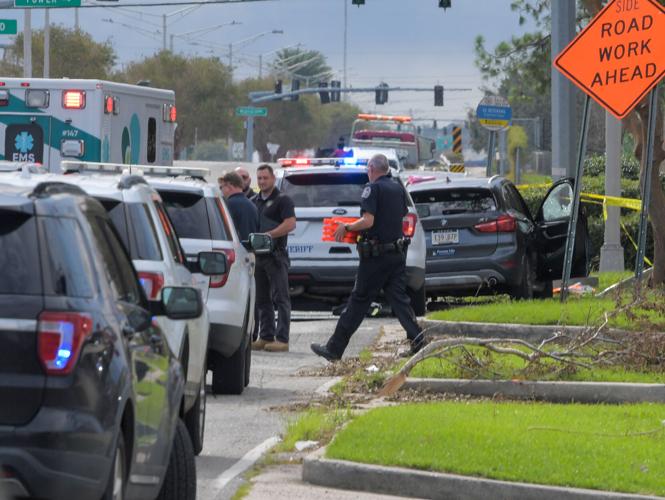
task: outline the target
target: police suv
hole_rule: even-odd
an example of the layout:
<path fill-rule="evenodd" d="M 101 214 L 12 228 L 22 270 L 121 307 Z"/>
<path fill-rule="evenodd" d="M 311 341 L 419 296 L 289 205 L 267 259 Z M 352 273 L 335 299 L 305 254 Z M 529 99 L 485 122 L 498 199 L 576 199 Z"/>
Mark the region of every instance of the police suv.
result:
<path fill-rule="evenodd" d="M 359 262 L 357 250 L 354 244 L 343 242 L 323 241 L 324 219 L 339 217 L 359 218 L 362 191 L 368 182 L 367 161 L 353 158 L 290 158 L 278 160 L 282 167 L 276 171 L 277 185 L 281 192 L 291 197 L 294 202 L 297 222 L 296 230 L 289 235 L 288 250 L 291 263 L 289 271 L 289 281 L 291 297 L 295 308 L 326 304 L 331 307 L 338 306 L 344 302 L 352 290 Z M 426 307 L 425 286 L 425 237 L 413 202 L 407 192 L 408 212 L 403 221 L 404 235 L 412 240 L 407 253 L 406 271 L 407 275 L 407 290 L 416 315 L 424 315 Z M 395 182 L 402 184 L 397 172 L 391 169 L 390 175 Z"/>

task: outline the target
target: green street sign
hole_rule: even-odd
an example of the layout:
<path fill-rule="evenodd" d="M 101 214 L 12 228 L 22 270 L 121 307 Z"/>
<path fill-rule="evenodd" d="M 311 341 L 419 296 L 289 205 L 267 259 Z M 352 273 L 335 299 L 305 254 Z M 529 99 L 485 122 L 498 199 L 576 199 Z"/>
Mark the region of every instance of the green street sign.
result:
<path fill-rule="evenodd" d="M 236 116 L 247 117 L 249 116 L 254 117 L 266 117 L 268 113 L 268 109 L 264 107 L 256 107 L 247 106 L 243 107 L 236 107 Z"/>
<path fill-rule="evenodd" d="M 81 0 L 14 0 L 14 7 L 19 8 L 60 8 L 81 7 Z"/>
<path fill-rule="evenodd" d="M 17 20 L 9 19 L 0 19 L 0 34 L 9 35 L 17 35 Z"/>

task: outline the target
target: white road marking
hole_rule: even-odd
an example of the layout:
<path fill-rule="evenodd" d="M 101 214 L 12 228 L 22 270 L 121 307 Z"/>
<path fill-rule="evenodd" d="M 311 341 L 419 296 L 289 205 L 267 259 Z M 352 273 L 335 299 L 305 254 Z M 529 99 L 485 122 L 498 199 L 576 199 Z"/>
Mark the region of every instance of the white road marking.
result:
<path fill-rule="evenodd" d="M 231 467 L 225 471 L 214 480 L 213 485 L 213 489 L 216 493 L 212 498 L 216 498 L 217 494 L 227 486 L 231 481 L 254 465 L 255 462 L 260 459 L 262 455 L 280 441 L 280 437 L 274 436 L 269 438 L 248 452 L 237 462 Z"/>

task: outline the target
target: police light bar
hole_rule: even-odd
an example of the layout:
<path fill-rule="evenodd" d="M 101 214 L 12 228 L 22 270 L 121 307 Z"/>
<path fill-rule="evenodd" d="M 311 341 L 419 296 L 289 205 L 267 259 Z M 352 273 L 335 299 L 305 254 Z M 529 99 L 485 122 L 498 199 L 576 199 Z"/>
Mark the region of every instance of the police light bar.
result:
<path fill-rule="evenodd" d="M 152 176 L 175 177 L 182 176 L 204 179 L 205 176 L 210 175 L 210 170 L 206 168 L 201 168 L 170 166 L 155 166 L 149 165 L 106 163 L 66 160 L 68 161 L 61 161 L 61 167 L 64 173 L 85 172 L 111 174 L 124 174 L 122 173 Z"/>
<path fill-rule="evenodd" d="M 360 159 L 349 157 L 345 157 L 341 158 L 282 158 L 277 160 L 282 168 L 293 167 L 327 166 L 334 166 L 338 167 L 343 166 L 367 166 L 368 162 L 368 159 Z"/>
<path fill-rule="evenodd" d="M 392 121 L 404 123 L 412 121 L 412 118 L 408 116 L 398 116 L 386 115 L 364 114 L 360 114 L 356 117 L 361 120 L 372 121 Z"/>

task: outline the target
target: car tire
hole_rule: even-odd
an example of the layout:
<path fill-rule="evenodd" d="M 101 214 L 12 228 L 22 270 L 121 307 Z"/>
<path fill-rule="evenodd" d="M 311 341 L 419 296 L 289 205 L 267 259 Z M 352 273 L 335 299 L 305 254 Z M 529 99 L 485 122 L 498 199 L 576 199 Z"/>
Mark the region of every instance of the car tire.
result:
<path fill-rule="evenodd" d="M 412 290 L 407 287 L 407 292 L 409 296 L 412 308 L 416 316 L 422 316 L 426 315 L 427 311 L 426 304 L 427 300 L 425 287 L 424 285 L 417 290 Z"/>
<path fill-rule="evenodd" d="M 511 289 L 510 294 L 513 299 L 520 300 L 529 300 L 534 298 L 534 282 L 535 278 L 530 259 L 526 255 L 525 258 L 522 276 L 519 284 Z"/>
<path fill-rule="evenodd" d="M 125 492 L 127 472 L 126 455 L 124 437 L 121 430 L 118 436 L 113 462 L 108 481 L 102 500 L 123 500 L 125 497 Z"/>
<path fill-rule="evenodd" d="M 250 384 L 251 367 L 252 351 L 251 347 L 251 343 L 249 340 L 247 343 L 246 352 L 245 367 L 245 371 L 244 386 L 246 387 Z"/>
<path fill-rule="evenodd" d="M 223 357 L 220 353 L 214 353 L 212 388 L 213 394 L 241 395 L 245 386 L 245 381 L 246 347 L 246 343 L 242 343 L 233 355 L 228 358 Z"/>
<path fill-rule="evenodd" d="M 184 421 L 191 439 L 193 450 L 195 455 L 199 455 L 203 448 L 205 429 L 206 403 L 206 390 L 205 386 L 206 370 L 204 368 L 199 393 L 193 405 L 184 417 Z M 207 366 L 204 362 L 204 367 Z"/>
<path fill-rule="evenodd" d="M 181 419 L 178 419 L 168 467 L 160 492 L 158 496 L 158 500 L 194 500 L 196 497 L 196 471 L 194 453 L 189 434 L 185 425 Z"/>

